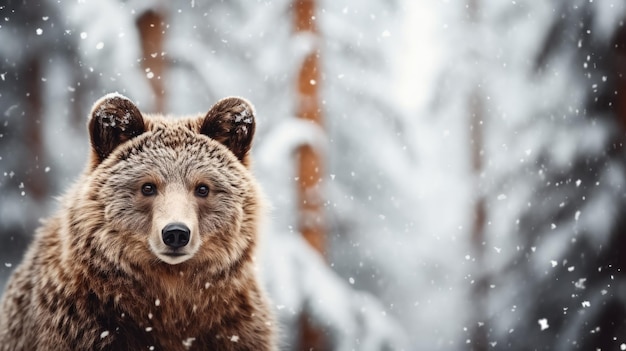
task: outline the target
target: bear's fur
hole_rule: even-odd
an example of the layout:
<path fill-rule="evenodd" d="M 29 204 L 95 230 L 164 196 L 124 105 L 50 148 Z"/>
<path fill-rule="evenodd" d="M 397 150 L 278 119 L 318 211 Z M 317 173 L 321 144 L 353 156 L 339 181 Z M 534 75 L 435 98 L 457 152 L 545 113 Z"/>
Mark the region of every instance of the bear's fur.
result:
<path fill-rule="evenodd" d="M 90 160 L 83 174 L 61 200 L 62 208 L 43 223 L 21 264 L 17 267 L 8 283 L 0 307 L 0 350 L 270 350 L 275 349 L 273 317 L 255 273 L 254 253 L 262 207 L 260 191 L 249 169 L 249 152 L 255 129 L 254 110 L 248 102 L 239 98 L 227 98 L 218 102 L 203 116 L 174 119 L 142 114 L 130 100 L 118 94 L 110 94 L 97 101 L 91 112 L 88 126 L 91 143 Z M 171 223 L 177 224 L 172 232 L 164 229 Z"/>

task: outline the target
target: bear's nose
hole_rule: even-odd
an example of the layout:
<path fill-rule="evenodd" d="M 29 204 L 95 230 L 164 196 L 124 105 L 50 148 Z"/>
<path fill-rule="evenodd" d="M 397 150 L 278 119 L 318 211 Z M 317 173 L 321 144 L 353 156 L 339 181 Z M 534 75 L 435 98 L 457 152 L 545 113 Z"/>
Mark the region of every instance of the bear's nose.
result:
<path fill-rule="evenodd" d="M 171 223 L 162 228 L 162 239 L 165 244 L 170 247 L 176 249 L 184 246 L 188 244 L 190 236 L 190 230 L 185 224 L 181 223 Z"/>

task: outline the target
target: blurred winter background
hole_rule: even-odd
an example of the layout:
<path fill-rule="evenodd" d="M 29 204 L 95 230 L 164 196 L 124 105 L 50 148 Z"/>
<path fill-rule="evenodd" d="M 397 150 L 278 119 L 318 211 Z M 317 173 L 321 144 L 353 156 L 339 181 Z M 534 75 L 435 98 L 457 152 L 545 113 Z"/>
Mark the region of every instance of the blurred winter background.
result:
<path fill-rule="evenodd" d="M 626 157 L 623 143 L 626 129 L 626 2 L 619 0 L 445 0 L 419 1 L 407 0 L 129 1 L 5 0 L 0 7 L 0 287 L 19 260 L 39 221 L 57 207 L 55 199 L 81 171 L 88 151 L 85 123 L 91 104 L 104 93 L 117 91 L 133 99 L 143 111 L 182 114 L 205 112 L 217 99 L 230 95 L 245 96 L 257 106 L 258 118 L 254 168 L 273 206 L 260 253 L 263 278 L 281 322 L 284 350 L 626 350 L 626 342 L 626 197 Z"/>

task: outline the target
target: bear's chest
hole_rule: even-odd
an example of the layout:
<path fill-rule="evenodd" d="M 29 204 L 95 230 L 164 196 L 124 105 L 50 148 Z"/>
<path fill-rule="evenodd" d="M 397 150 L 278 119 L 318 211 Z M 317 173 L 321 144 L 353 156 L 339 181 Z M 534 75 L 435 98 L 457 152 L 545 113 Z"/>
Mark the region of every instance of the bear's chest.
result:
<path fill-rule="evenodd" d="M 224 341 L 221 330 L 221 325 L 219 321 L 213 322 L 213 317 L 207 314 L 196 311 L 190 315 L 182 309 L 178 315 L 170 314 L 169 310 L 157 309 L 137 315 L 117 309 L 113 317 L 99 318 L 104 322 L 102 326 L 103 332 L 101 336 L 107 349 L 116 350 L 189 350 L 219 349 L 219 345 Z"/>

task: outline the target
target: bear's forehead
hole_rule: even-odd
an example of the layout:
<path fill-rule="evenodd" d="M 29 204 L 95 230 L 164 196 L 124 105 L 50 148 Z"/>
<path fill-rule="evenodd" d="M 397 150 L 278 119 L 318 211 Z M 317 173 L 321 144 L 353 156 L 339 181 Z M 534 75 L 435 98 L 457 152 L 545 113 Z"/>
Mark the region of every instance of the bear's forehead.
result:
<path fill-rule="evenodd" d="M 199 133 L 201 117 L 181 118 L 170 118 L 147 115 L 146 119 L 146 132 L 120 146 L 118 156 L 107 162 L 109 171 L 114 173 L 118 172 L 135 174 L 156 173 L 168 178 L 175 175 L 183 176 L 201 173 L 209 173 L 222 174 L 222 178 L 228 173 L 227 178 L 242 176 L 236 157 L 223 145 L 205 135 Z"/>
<path fill-rule="evenodd" d="M 196 140 L 195 136 L 185 142 L 181 142 L 168 138 L 163 138 L 156 132 L 154 135 L 146 138 L 139 143 L 131 146 L 115 163 L 111 164 L 105 172 L 111 175 L 115 175 L 124 181 L 131 179 L 142 179 L 147 178 L 169 182 L 186 182 L 201 179 L 209 180 L 215 184 L 223 184 L 232 183 L 233 179 L 244 177 L 240 169 L 224 151 L 214 140 L 200 136 Z"/>
<path fill-rule="evenodd" d="M 201 118 L 200 116 L 190 117 L 169 117 L 146 115 L 145 120 L 146 131 L 141 139 L 145 147 L 154 148 L 185 149 L 194 148 L 207 149 L 215 146 L 206 135 L 199 134 Z"/>
<path fill-rule="evenodd" d="M 177 129 L 160 129 L 152 131 L 146 133 L 145 138 L 141 139 L 138 143 L 132 146 L 131 154 L 134 154 L 158 158 L 160 162 L 167 161 L 176 163 L 191 160 L 195 161 L 212 159 L 224 161 L 223 154 L 227 152 L 218 142 L 200 134 L 183 129 L 175 128 Z"/>
<path fill-rule="evenodd" d="M 187 116 L 168 116 L 148 114 L 142 114 L 147 131 L 167 130 L 172 131 L 191 131 L 199 134 L 199 132 L 203 118 L 201 115 Z"/>
<path fill-rule="evenodd" d="M 144 144 L 149 147 L 160 148 L 182 149 L 195 148 L 200 148 L 205 147 L 211 144 L 208 137 L 181 127 L 175 128 L 157 129 L 147 132 Z"/>
<path fill-rule="evenodd" d="M 223 162 L 225 157 L 218 157 L 224 152 L 217 142 L 209 138 L 182 127 L 174 128 L 158 128 L 147 131 L 141 135 L 122 144 L 116 151 L 117 156 L 105 162 L 110 167 L 119 167 L 123 164 L 130 164 L 123 167 L 141 168 L 146 167 L 178 167 L 182 163 L 208 163 Z"/>

